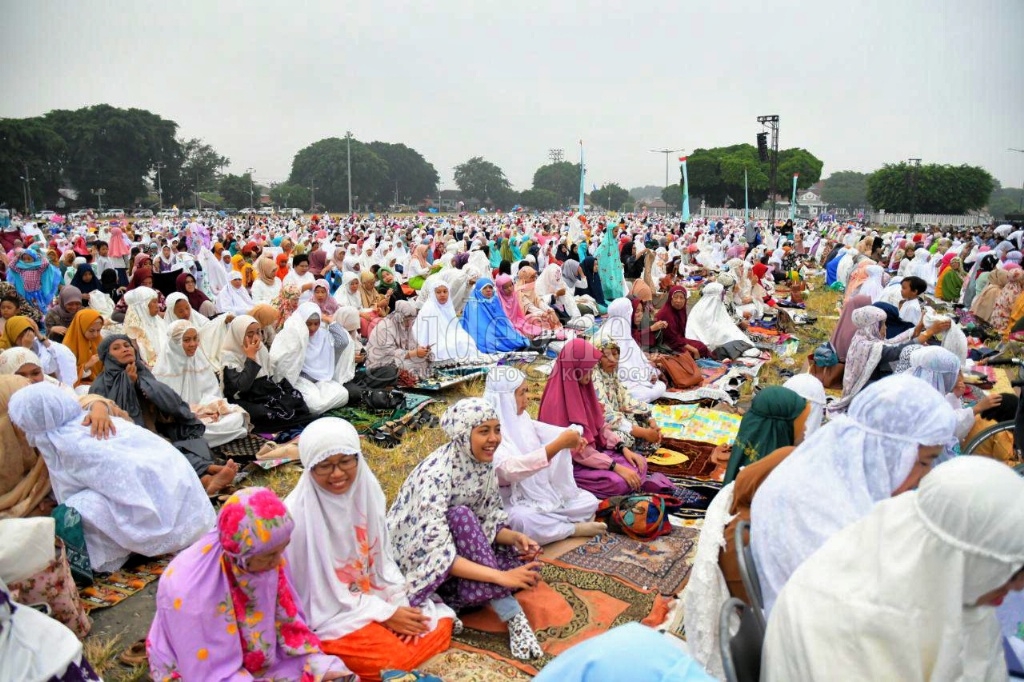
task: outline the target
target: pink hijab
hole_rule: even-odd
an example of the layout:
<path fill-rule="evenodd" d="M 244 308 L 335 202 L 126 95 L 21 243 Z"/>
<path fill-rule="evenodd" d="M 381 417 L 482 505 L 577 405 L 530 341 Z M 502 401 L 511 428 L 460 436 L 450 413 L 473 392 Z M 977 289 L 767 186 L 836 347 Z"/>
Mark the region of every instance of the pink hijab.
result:
<path fill-rule="evenodd" d="M 583 426 L 585 439 L 599 450 L 606 449 L 602 434 L 605 423 L 604 411 L 598 399 L 592 382 L 581 385 L 579 379 L 594 369 L 603 355 L 591 343 L 583 339 L 578 338 L 568 341 L 558 355 L 542 396 L 537 420 L 555 426 L 567 427 L 573 424 Z"/>
<path fill-rule="evenodd" d="M 844 363 L 851 342 L 857 328 L 852 319 L 853 312 L 861 308 L 871 304 L 871 297 L 863 295 L 855 295 L 845 302 L 840 319 L 830 339 L 832 345 L 835 350 L 840 361 Z"/>

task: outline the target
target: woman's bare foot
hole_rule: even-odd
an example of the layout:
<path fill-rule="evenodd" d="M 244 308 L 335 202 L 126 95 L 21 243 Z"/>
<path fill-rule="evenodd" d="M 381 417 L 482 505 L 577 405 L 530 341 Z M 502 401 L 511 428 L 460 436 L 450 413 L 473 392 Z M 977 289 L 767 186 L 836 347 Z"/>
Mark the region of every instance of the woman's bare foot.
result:
<path fill-rule="evenodd" d="M 224 466 L 211 465 L 208 470 L 212 475 L 208 477 L 203 476 L 206 486 L 206 490 L 207 494 L 214 494 L 218 493 L 231 484 L 238 472 L 238 465 L 230 458 Z"/>
<path fill-rule="evenodd" d="M 574 530 L 573 537 L 592 537 L 603 534 L 607 532 L 607 525 L 602 522 L 580 522 L 574 524 Z"/>

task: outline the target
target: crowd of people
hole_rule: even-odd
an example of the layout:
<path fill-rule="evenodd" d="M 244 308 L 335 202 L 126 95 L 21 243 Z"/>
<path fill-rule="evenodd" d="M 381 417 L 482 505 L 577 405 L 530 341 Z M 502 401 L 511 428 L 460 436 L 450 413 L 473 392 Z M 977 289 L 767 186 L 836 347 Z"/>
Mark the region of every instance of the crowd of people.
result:
<path fill-rule="evenodd" d="M 117 571 L 133 556 L 176 555 L 162 575 L 146 649 L 153 679 L 379 679 L 389 670 L 411 671 L 448 647 L 465 611 L 489 606 L 507 626 L 511 655 L 526 662 L 544 654 L 516 593 L 538 585 L 544 544 L 609 532 L 594 516 L 603 500 L 629 494 L 701 498 L 682 483 L 649 469 L 648 458 L 664 440 L 651 405 L 702 383 L 700 367 L 765 358 L 755 330 L 799 307 L 809 281 L 843 292 L 835 332 L 786 383 L 762 387 L 745 407 L 736 442 L 714 453 L 725 487 L 699 507 L 705 516 L 691 577 L 682 595 L 689 654 L 655 633 L 628 629 L 605 634 L 610 647 L 643 641 L 650 659 L 630 663 L 696 680 L 723 677 L 717 617 L 729 596 L 755 603 L 744 588 L 734 542 L 737 524 L 747 520 L 766 618 L 763 679 L 824 679 L 840 668 L 856 679 L 998 679 L 1007 672 L 995 607 L 1024 584 L 1024 540 L 1013 530 L 1024 509 L 1011 435 L 993 443 L 982 457 L 961 456 L 961 446 L 991 423 L 1015 417 L 1015 393 L 983 393 L 964 382 L 970 366 L 1013 351 L 1024 324 L 1023 232 L 1012 227 L 879 231 L 851 222 L 764 225 L 738 219 L 679 221 L 666 217 L 515 213 L 450 217 L 315 216 L 171 220 L 13 222 L 0 230 L 0 474 L 0 636 L 9 626 L 37 634 L 0 640 L 0 674 L 10 663 L 35 672 L 28 679 L 94 679 L 78 639 L 89 632 L 70 575 Z M 358 433 L 337 411 L 354 405 L 375 409 L 444 371 L 487 366 L 484 394 L 451 404 L 439 422 L 448 440 L 411 471 L 389 505 Z M 304 473 L 284 500 L 267 488 L 233 488 L 239 465 L 216 450 L 253 433 L 295 444 Z M 564 653 L 540 675 L 547 679 L 599 679 L 620 664 L 589 643 Z M 514 361 L 546 353 L 555 358 L 532 418 L 528 380 Z M 55 574 L 63 587 L 42 600 L 32 586 Z M 59 629 L 59 657 L 46 647 L 45 629 Z M 51 601 L 52 620 L 21 605 Z"/>

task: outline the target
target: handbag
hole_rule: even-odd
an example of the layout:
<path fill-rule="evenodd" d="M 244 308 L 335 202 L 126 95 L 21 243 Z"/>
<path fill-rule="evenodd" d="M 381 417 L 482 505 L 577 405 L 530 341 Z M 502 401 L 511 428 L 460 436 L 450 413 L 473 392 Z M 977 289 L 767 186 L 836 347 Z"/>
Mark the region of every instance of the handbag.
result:
<path fill-rule="evenodd" d="M 680 354 L 671 356 L 662 356 L 654 361 L 654 365 L 664 373 L 672 388 L 684 389 L 701 385 L 703 378 L 700 369 L 694 360 L 689 354 L 684 352 Z"/>
<path fill-rule="evenodd" d="M 632 494 L 634 495 L 614 496 L 601 501 L 596 512 L 595 518 L 607 524 L 610 531 L 626 535 L 635 540 L 651 540 L 671 532 L 672 528 L 669 518 L 671 512 L 684 506 L 682 501 L 667 495 L 653 494 Z"/>

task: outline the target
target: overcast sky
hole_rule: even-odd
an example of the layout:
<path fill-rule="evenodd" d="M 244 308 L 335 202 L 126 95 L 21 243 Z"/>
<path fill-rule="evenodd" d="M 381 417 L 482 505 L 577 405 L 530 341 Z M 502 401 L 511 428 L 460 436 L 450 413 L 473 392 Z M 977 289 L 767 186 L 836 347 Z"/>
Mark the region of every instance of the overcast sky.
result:
<path fill-rule="evenodd" d="M 527 188 L 550 148 L 562 148 L 569 160 L 578 160 L 580 138 L 585 142 L 588 185 L 614 181 L 627 187 L 665 183 L 665 158 L 650 149 L 708 147 L 755 141 L 758 114 L 781 115 L 780 147 L 805 147 L 824 161 L 823 177 L 837 170 L 871 171 L 884 163 L 919 156 L 926 162 L 980 164 L 1006 185 L 1022 185 L 1024 154 L 1007 151 L 1024 147 L 1024 8 L 1023 0 L 819 0 L 815 2 L 792 0 L 593 0 L 587 3 L 556 0 L 437 0 L 430 2 L 299 0 L 271 2 L 250 0 L 0 0 L 7 45 L 0 67 L 0 117 L 25 117 L 101 103 L 146 109 L 177 122 L 182 137 L 201 137 L 230 159 L 234 173 L 252 166 L 259 181 L 285 180 L 296 152 L 314 141 L 351 130 L 357 139 L 401 142 L 416 148 L 437 168 L 445 188 L 453 187 L 453 167 L 477 154 L 501 166 L 517 189 Z"/>

